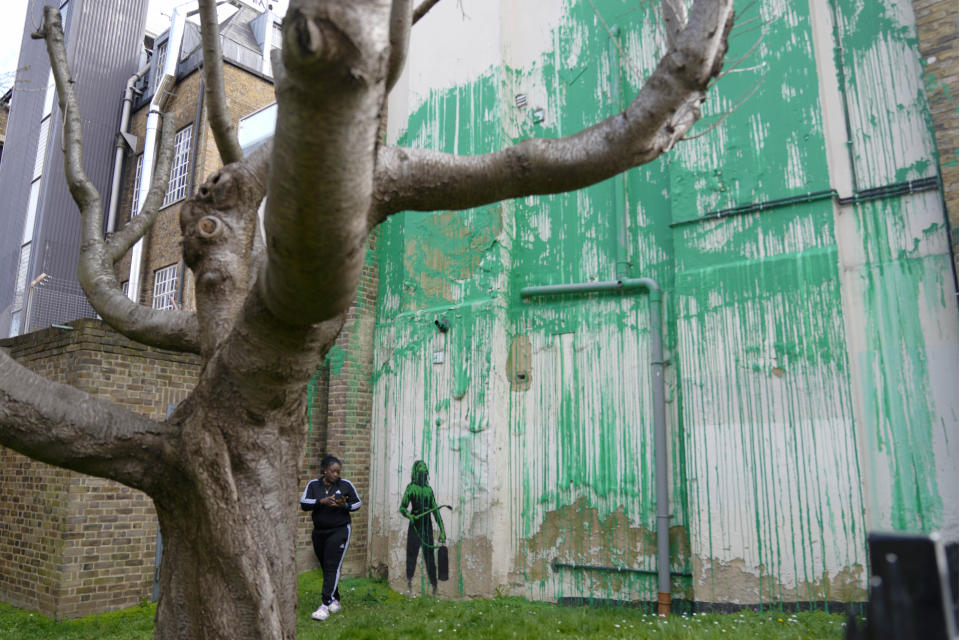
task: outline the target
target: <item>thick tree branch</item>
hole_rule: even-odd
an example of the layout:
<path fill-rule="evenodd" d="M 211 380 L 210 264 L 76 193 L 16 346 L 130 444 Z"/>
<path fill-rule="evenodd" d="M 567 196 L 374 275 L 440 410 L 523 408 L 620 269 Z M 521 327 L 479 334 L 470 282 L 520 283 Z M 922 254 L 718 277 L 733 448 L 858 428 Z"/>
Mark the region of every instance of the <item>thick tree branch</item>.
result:
<path fill-rule="evenodd" d="M 390 32 L 390 59 L 387 77 L 387 92 L 391 90 L 401 75 L 408 53 L 410 29 L 412 25 L 411 16 L 412 0 L 393 0 L 393 6 L 391 11 Z"/>
<path fill-rule="evenodd" d="M 411 24 L 415 24 L 427 14 L 440 0 L 423 0 L 414 11 L 412 18 Z"/>
<path fill-rule="evenodd" d="M 152 479 L 159 477 L 158 468 L 169 457 L 170 443 L 177 434 L 173 426 L 154 421 L 67 385 L 55 383 L 36 374 L 15 362 L 4 350 L 0 348 L 0 444 L 39 461 L 84 473 L 114 480 L 149 493 L 153 490 Z"/>
<path fill-rule="evenodd" d="M 389 51 L 390 0 L 362 0 L 347 3 L 330 0 L 293 0 L 284 22 L 283 56 L 285 72 L 277 84 L 278 112 L 265 224 L 268 260 L 258 281 L 265 302 L 272 311 L 289 324 L 311 324 L 337 316 L 352 304 L 363 263 L 367 230 L 366 213 L 370 208 L 379 117 L 384 100 Z"/>
<path fill-rule="evenodd" d="M 220 156 L 225 165 L 242 160 L 243 153 L 238 140 L 236 128 L 227 110 L 224 86 L 224 70 L 220 42 L 219 24 L 217 17 L 217 0 L 199 0 L 199 7 L 203 56 L 204 93 L 208 118 Z"/>
<path fill-rule="evenodd" d="M 172 114 L 163 114 L 158 155 L 155 165 L 150 187 L 139 214 L 131 217 L 120 229 L 106 238 L 105 245 L 108 260 L 115 263 L 123 257 L 137 241 L 147 233 L 155 222 L 168 186 L 174 148 L 175 132 L 174 118 Z M 93 241 L 96 239 L 84 237 L 84 241 Z"/>
<path fill-rule="evenodd" d="M 31 36 L 44 39 L 56 85 L 59 105 L 64 120 L 63 135 L 65 173 L 69 190 L 80 211 L 83 237 L 102 236 L 102 206 L 100 194 L 85 172 L 82 159 L 83 146 L 82 120 L 74 89 L 74 81 L 68 65 L 60 12 L 55 7 L 45 6 L 43 10 L 44 21 L 40 30 Z"/>
<path fill-rule="evenodd" d="M 184 259 L 195 275 L 198 319 L 202 354 L 208 359 L 230 332 L 251 286 L 251 264 L 255 240 L 259 229 L 258 209 L 266 191 L 270 145 L 263 145 L 243 161 L 225 166 L 210 177 L 182 207 L 180 216 Z"/>
<path fill-rule="evenodd" d="M 124 335 L 148 345 L 182 351 L 197 352 L 199 348 L 194 314 L 178 311 L 154 311 L 130 301 L 121 291 L 114 275 L 113 264 L 102 235 L 102 207 L 99 193 L 84 171 L 82 164 L 83 139 L 80 112 L 67 60 L 60 13 L 55 7 L 45 6 L 44 11 L 44 23 L 40 33 L 34 35 L 45 39 L 56 85 L 60 108 L 64 118 L 64 138 L 65 170 L 70 191 L 80 210 L 82 239 L 81 254 L 78 264 L 78 279 L 92 306 L 108 324 Z"/>
<path fill-rule="evenodd" d="M 432 151 L 384 147 L 379 150 L 375 199 L 371 223 L 376 224 L 392 213 L 404 210 L 464 209 L 509 198 L 563 192 L 585 187 L 652 160 L 671 148 L 698 119 L 708 83 L 719 72 L 726 49 L 726 36 L 732 24 L 733 12 L 731 0 L 698 0 L 692 10 L 690 19 L 678 38 L 677 45 L 668 52 L 627 110 L 577 134 L 561 139 L 530 139 L 497 153 L 468 157 L 463 157 Z"/>

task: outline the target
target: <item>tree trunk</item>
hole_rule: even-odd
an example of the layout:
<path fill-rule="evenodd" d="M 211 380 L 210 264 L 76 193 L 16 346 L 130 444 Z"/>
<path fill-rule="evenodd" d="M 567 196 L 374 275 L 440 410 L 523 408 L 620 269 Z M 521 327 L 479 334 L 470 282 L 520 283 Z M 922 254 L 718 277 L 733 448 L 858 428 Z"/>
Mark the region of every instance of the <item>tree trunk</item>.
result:
<path fill-rule="evenodd" d="M 164 451 L 161 475 L 147 488 L 156 505 L 164 543 L 155 634 L 158 639 L 295 639 L 297 590 L 295 557 L 299 486 L 298 470 L 306 445 L 306 388 L 308 380 L 338 335 L 346 314 L 311 327 L 291 327 L 280 324 L 253 291 L 240 311 L 241 328 L 235 328 L 206 366 L 194 392 L 167 421 L 180 430 L 174 450 Z"/>
<path fill-rule="evenodd" d="M 170 472 L 181 477 L 168 479 L 161 495 L 154 496 L 164 544 L 160 575 L 160 597 L 156 620 L 156 638 L 291 639 L 295 637 L 296 576 L 295 553 L 298 483 L 298 466 L 305 444 L 303 412 L 306 388 L 277 411 L 287 419 L 274 418 L 257 425 L 238 404 L 226 407 L 221 398 L 197 398 L 193 413 L 184 421 L 180 468 Z"/>

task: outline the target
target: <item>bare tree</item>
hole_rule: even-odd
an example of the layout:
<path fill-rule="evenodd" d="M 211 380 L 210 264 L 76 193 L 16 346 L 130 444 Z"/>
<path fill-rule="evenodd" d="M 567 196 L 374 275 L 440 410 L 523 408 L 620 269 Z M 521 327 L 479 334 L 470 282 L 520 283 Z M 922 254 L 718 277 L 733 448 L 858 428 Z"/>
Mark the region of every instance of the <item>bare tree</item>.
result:
<path fill-rule="evenodd" d="M 298 465 L 305 447 L 305 392 L 308 379 L 334 342 L 357 290 L 368 233 L 391 214 L 405 210 L 463 209 L 508 198 L 561 192 L 584 187 L 656 158 L 675 144 L 699 117 L 706 89 L 720 69 L 732 20 L 732 0 L 696 0 L 687 16 L 675 0 L 665 0 L 670 48 L 627 110 L 575 135 L 559 139 L 531 139 L 493 154 L 468 157 L 384 145 L 377 134 L 389 89 L 403 65 L 413 12 L 411 0 L 293 0 L 283 24 L 282 66 L 277 59 L 276 93 L 279 113 L 274 143 L 243 159 L 225 117 L 211 118 L 221 155 L 234 161 L 207 180 L 182 208 L 181 221 L 185 261 L 195 273 L 197 312 L 153 311 L 130 302 L 121 293 L 112 266 L 147 228 L 163 187 L 155 182 L 145 213 L 115 235 L 101 237 L 101 200 L 81 167 L 80 116 L 66 60 L 59 12 L 47 6 L 38 36 L 46 39 L 65 123 L 67 180 L 84 218 L 79 278 L 93 306 L 115 330 L 149 345 L 198 353 L 206 361 L 196 388 L 165 422 L 153 421 L 105 401 L 34 375 L 0 351 L 0 443 L 40 461 L 121 482 L 148 494 L 154 501 L 165 540 L 155 638 L 295 638 L 295 544 Z M 216 57 L 205 61 L 211 103 L 223 100 L 221 62 Z M 201 0 L 205 53 L 215 55 L 212 0 Z M 266 245 L 257 242 L 257 207 L 267 192 Z M 156 175 L 168 175 L 161 162 Z"/>

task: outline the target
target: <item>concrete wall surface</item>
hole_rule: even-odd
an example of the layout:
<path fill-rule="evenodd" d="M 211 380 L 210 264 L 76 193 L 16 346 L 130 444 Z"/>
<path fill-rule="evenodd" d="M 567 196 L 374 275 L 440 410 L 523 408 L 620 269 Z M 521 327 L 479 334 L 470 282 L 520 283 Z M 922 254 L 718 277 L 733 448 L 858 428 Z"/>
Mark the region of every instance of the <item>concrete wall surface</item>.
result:
<path fill-rule="evenodd" d="M 645 295 L 598 294 L 520 299 L 522 287 L 652 277 L 664 291 L 673 597 L 708 604 L 857 602 L 867 598 L 866 533 L 875 530 L 939 532 L 957 538 L 957 291 L 935 141 L 912 5 L 902 0 L 739 3 L 725 73 L 707 95 L 703 119 L 675 149 L 655 161 L 577 193 L 517 199 L 466 211 L 400 214 L 383 225 L 377 249 L 380 279 L 374 349 L 371 490 L 370 564 L 383 566 L 395 588 L 406 589 L 407 521 L 397 512 L 415 461 L 424 459 L 441 512 L 450 546 L 450 580 L 439 584 L 443 596 L 489 596 L 504 591 L 538 599 L 595 598 L 656 601 L 656 517 L 648 301 Z M 463 154 L 489 153 L 529 137 L 568 136 L 627 106 L 666 48 L 656 8 L 627 0 L 466 1 L 438 4 L 414 29 L 407 67 L 390 100 L 390 142 Z M 414 591 L 429 589 L 421 557 L 414 565 Z"/>

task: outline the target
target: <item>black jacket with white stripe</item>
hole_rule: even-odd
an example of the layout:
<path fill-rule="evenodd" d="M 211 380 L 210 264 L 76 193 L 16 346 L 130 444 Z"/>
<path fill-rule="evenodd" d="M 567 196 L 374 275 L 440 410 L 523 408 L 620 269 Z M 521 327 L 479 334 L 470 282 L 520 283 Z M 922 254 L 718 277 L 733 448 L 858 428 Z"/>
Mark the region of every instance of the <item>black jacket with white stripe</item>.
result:
<path fill-rule="evenodd" d="M 351 521 L 351 513 L 357 510 L 363 505 L 353 484 L 349 481 L 342 478 L 332 485 L 326 485 L 321 479 L 313 479 L 307 485 L 300 499 L 301 510 L 310 511 L 315 529 L 330 529 L 348 525 Z M 342 495 L 346 500 L 345 505 L 332 507 L 319 503 L 324 497 Z"/>

